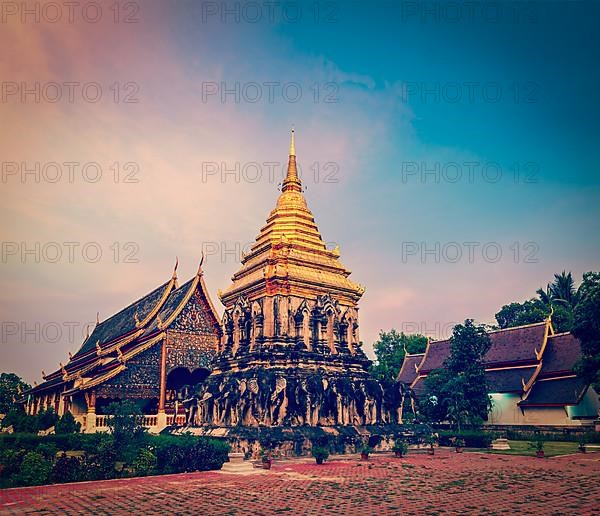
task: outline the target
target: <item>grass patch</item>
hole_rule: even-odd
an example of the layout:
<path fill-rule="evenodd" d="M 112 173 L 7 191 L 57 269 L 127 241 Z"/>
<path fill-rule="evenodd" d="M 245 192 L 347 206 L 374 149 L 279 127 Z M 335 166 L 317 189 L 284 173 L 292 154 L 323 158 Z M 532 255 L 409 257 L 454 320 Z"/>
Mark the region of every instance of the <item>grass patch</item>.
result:
<path fill-rule="evenodd" d="M 510 450 L 473 449 L 468 450 L 470 451 L 476 451 L 493 454 L 504 455 L 512 455 L 535 456 L 535 449 L 531 449 L 529 445 L 530 441 L 518 441 L 509 440 Z M 545 456 L 550 457 L 577 453 L 578 449 L 578 443 L 572 442 L 546 441 L 544 448 Z"/>

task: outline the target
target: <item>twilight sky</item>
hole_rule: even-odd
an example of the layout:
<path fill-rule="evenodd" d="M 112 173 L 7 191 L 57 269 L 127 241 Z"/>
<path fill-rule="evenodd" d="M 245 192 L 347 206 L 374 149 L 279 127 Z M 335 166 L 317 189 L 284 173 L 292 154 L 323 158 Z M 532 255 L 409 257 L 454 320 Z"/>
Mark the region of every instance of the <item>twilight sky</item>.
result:
<path fill-rule="evenodd" d="M 206 281 L 218 310 L 217 289 L 225 289 L 239 265 L 239 252 L 253 241 L 275 203 L 286 162 L 290 127 L 296 127 L 296 149 L 308 200 L 325 241 L 340 246 L 341 260 L 367 289 L 361 304 L 361 336 L 369 353 L 380 329 L 396 328 L 445 338 L 454 323 L 469 317 L 488 323 L 503 304 L 530 297 L 558 271 L 571 269 L 578 281 L 584 271 L 600 269 L 599 192 L 600 36 L 596 28 L 600 4 L 577 2 L 474 3 L 436 2 L 197 2 L 171 1 L 82 3 L 71 12 L 63 3 L 3 2 L 0 32 L 0 121 L 2 262 L 0 271 L 1 371 L 14 371 L 31 381 L 52 370 L 82 343 L 87 324 L 106 318 L 169 278 L 177 255 L 181 282 L 193 275 L 204 248 Z"/>

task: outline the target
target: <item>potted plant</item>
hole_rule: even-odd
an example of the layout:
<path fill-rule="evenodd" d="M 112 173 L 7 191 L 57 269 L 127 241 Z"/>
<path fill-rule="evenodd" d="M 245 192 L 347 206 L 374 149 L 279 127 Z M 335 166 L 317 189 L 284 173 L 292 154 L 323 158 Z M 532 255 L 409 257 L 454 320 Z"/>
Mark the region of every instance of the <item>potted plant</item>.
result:
<path fill-rule="evenodd" d="M 462 438 L 458 437 L 454 439 L 454 445 L 456 453 L 462 453 L 465 446 L 465 442 L 464 438 Z"/>
<path fill-rule="evenodd" d="M 313 446 L 312 449 L 312 455 L 315 459 L 316 460 L 316 464 L 323 464 L 323 463 L 329 456 L 329 451 L 327 448 L 319 446 Z"/>
<path fill-rule="evenodd" d="M 272 458 L 271 451 L 269 450 L 263 450 L 261 457 L 261 460 L 263 469 L 271 469 L 272 463 Z"/>
<path fill-rule="evenodd" d="M 430 455 L 434 455 L 435 452 L 434 447 L 437 441 L 435 435 L 431 434 L 425 438 L 425 443 L 429 446 L 428 453 Z"/>
<path fill-rule="evenodd" d="M 408 444 L 404 441 L 401 439 L 396 439 L 394 445 L 392 449 L 396 457 L 400 457 L 400 458 L 407 454 L 408 448 Z"/>
<path fill-rule="evenodd" d="M 368 460 L 369 456 L 369 455 L 372 451 L 372 448 L 367 444 L 365 444 L 362 448 L 360 452 L 361 456 L 361 460 Z"/>
<path fill-rule="evenodd" d="M 536 457 L 539 458 L 544 458 L 545 454 L 544 453 L 544 441 L 540 439 L 541 440 L 538 440 L 534 443 L 530 443 L 530 448 L 534 449 L 536 453 Z"/>

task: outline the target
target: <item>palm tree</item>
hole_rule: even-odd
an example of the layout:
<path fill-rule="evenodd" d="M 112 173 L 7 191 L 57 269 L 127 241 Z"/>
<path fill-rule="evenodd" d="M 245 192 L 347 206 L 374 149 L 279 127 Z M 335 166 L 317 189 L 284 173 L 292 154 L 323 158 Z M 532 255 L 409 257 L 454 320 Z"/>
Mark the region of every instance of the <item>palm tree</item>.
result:
<path fill-rule="evenodd" d="M 574 308 L 577 303 L 577 293 L 571 272 L 567 273 L 563 270 L 561 274 L 555 274 L 553 283 L 550 285 L 550 289 L 553 299 L 559 302 L 562 302 L 567 304 Z"/>
<path fill-rule="evenodd" d="M 537 292 L 539 299 L 545 306 L 550 307 L 554 303 L 566 305 L 571 308 L 575 307 L 579 298 L 571 272 L 567 273 L 563 269 L 563 272 L 559 274 L 554 274 L 554 282 L 547 284 L 546 289 L 539 288 Z"/>

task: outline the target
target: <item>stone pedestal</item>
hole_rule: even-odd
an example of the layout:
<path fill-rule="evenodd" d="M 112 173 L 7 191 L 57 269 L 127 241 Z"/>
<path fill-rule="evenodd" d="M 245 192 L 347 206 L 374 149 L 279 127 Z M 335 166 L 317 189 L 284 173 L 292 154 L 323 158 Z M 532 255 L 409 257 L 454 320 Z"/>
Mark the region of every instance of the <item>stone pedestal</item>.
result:
<path fill-rule="evenodd" d="M 497 439 L 492 442 L 492 449 L 495 450 L 509 450 L 511 449 L 507 439 Z"/>
<path fill-rule="evenodd" d="M 229 461 L 224 464 L 221 471 L 225 473 L 238 474 L 248 474 L 256 472 L 251 462 L 244 460 L 244 453 L 229 453 Z"/>

